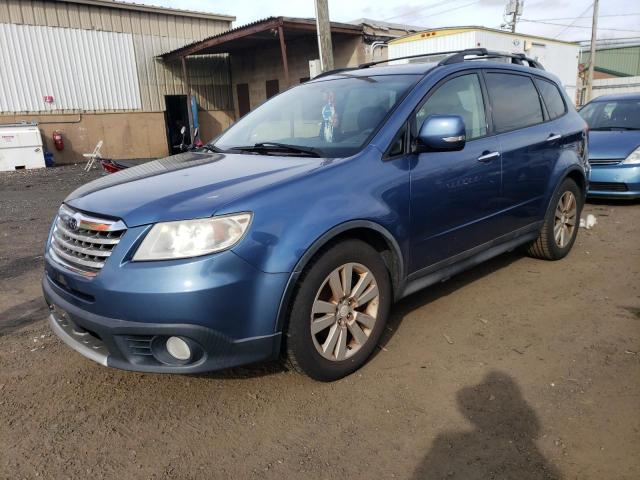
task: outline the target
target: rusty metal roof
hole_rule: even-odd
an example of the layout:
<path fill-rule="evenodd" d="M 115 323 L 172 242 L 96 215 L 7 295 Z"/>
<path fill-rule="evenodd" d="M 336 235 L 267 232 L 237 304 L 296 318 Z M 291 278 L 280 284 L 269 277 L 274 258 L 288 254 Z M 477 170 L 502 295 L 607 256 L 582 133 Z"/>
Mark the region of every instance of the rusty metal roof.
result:
<path fill-rule="evenodd" d="M 314 18 L 275 17 L 268 17 L 224 32 L 164 53 L 158 56 L 166 60 L 171 60 L 186 56 L 221 53 L 227 53 L 231 51 L 245 49 L 252 40 L 255 44 L 275 37 L 265 34 L 278 27 L 282 27 L 287 37 L 302 32 L 316 34 L 316 23 Z M 333 34 L 361 35 L 363 31 L 363 26 L 344 23 L 331 22 L 331 30 Z"/>

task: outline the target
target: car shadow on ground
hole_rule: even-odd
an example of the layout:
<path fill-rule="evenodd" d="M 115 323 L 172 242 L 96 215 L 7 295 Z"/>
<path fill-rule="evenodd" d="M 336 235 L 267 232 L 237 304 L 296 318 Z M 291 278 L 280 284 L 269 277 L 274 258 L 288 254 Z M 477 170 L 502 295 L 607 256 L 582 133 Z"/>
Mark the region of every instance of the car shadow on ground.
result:
<path fill-rule="evenodd" d="M 419 291 L 392 305 L 387 327 L 379 343 L 380 348 L 373 352 L 373 356 L 379 354 L 380 349 L 384 348 L 398 330 L 404 318 L 412 312 L 436 300 L 447 296 L 464 287 L 493 273 L 506 267 L 525 256 L 523 252 L 518 250 L 498 256 L 457 275 L 446 281 L 431 286 Z"/>
<path fill-rule="evenodd" d="M 470 430 L 443 432 L 436 437 L 430 449 L 414 472 L 413 480 L 463 479 L 467 480 L 501 478 L 524 480 L 560 480 L 562 476 L 556 467 L 544 457 L 535 444 L 541 429 L 540 423 L 534 411 L 524 399 L 516 382 L 507 374 L 493 370 L 479 384 L 462 388 L 456 395 L 459 412 L 473 425 Z"/>

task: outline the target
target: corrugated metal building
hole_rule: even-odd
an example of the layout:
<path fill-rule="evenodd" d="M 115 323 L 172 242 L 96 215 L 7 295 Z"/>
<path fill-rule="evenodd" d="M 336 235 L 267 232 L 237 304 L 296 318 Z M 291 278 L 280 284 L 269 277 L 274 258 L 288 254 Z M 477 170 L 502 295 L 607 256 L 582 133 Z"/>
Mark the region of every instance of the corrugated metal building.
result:
<path fill-rule="evenodd" d="M 640 76 L 640 42 L 607 40 L 596 43 L 596 61 L 594 67 L 594 77 L 598 79 L 604 78 Z M 580 63 L 585 69 L 590 61 L 590 44 L 586 42 L 581 46 Z"/>
<path fill-rule="evenodd" d="M 103 154 L 115 158 L 151 158 L 166 155 L 175 137 L 175 130 L 188 121 L 187 95 L 191 92 L 197 101 L 199 122 L 203 137 L 210 138 L 233 121 L 233 102 L 231 98 L 228 61 L 224 54 L 188 58 L 184 66 L 179 62 L 163 62 L 157 57 L 162 53 L 229 30 L 236 17 L 124 3 L 108 0 L 1 0 L 0 6 L 0 123 L 38 120 L 49 151 L 55 151 L 51 144 L 52 131 L 61 131 L 66 140 L 64 152 L 54 152 L 57 163 L 80 161 L 82 153 L 90 151 L 99 140 L 104 140 Z"/>
<path fill-rule="evenodd" d="M 640 92 L 640 43 L 637 39 L 633 40 L 625 39 L 603 39 L 596 42 L 596 55 L 595 59 L 592 98 L 603 95 L 625 93 L 635 93 Z M 578 105 L 586 104 L 586 76 L 591 57 L 590 52 L 590 42 L 581 42 L 579 86 Z"/>

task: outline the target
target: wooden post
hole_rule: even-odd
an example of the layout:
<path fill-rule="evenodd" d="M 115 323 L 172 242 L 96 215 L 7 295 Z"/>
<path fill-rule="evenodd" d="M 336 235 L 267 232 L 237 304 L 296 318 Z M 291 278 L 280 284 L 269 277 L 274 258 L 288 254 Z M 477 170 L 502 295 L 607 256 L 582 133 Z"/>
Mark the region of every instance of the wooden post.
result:
<path fill-rule="evenodd" d="M 189 123 L 189 138 L 192 143 L 194 139 L 192 136 L 194 122 L 193 117 L 191 105 L 191 98 L 192 94 L 190 85 L 186 63 L 186 55 L 181 57 L 182 70 L 185 86 L 185 90 L 187 93 L 187 103 Z"/>
<path fill-rule="evenodd" d="M 329 15 L 328 0 L 315 0 L 316 20 L 316 24 L 318 39 L 318 45 L 320 57 L 321 69 L 323 72 L 334 69 L 334 64 L 331 35 L 331 28 Z"/>
<path fill-rule="evenodd" d="M 599 4 L 599 0 L 594 0 L 593 7 L 592 25 L 590 55 L 587 78 L 587 86 L 585 103 L 588 102 L 592 99 L 592 92 L 594 71 L 596 56 L 597 30 L 597 25 Z"/>
<path fill-rule="evenodd" d="M 289 72 L 287 54 L 285 41 L 284 36 L 284 30 L 281 24 L 278 28 L 278 33 L 280 44 L 281 53 L 283 65 L 285 80 L 285 88 L 288 88 L 290 85 Z"/>

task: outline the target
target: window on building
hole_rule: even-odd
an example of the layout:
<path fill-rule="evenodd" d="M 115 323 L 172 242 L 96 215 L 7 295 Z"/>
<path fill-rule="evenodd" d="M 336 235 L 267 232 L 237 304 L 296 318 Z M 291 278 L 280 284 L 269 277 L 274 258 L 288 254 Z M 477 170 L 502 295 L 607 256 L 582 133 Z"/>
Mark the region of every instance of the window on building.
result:
<path fill-rule="evenodd" d="M 523 128 L 543 121 L 543 114 L 539 96 L 530 77 L 521 75 L 496 73 L 488 73 L 487 78 L 487 87 L 492 106 L 494 126 L 497 133 Z"/>
<path fill-rule="evenodd" d="M 274 79 L 272 80 L 267 80 L 266 83 L 266 98 L 268 99 L 274 96 L 279 93 L 279 83 L 278 79 Z"/>
<path fill-rule="evenodd" d="M 467 141 L 486 135 L 487 129 L 484 105 L 479 79 L 476 73 L 453 78 L 439 87 L 418 110 L 416 114 L 416 126 L 418 131 L 429 114 L 460 115 L 464 119 Z"/>
<path fill-rule="evenodd" d="M 547 109 L 549 116 L 552 120 L 561 116 L 566 112 L 566 107 L 561 94 L 556 85 L 548 81 L 536 78 L 535 82 L 539 90 Z"/>

